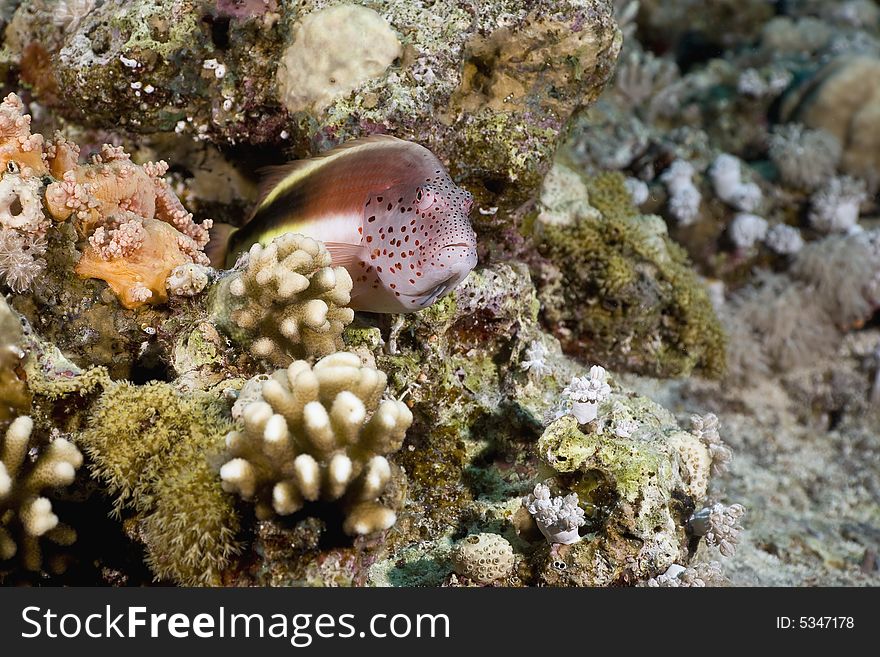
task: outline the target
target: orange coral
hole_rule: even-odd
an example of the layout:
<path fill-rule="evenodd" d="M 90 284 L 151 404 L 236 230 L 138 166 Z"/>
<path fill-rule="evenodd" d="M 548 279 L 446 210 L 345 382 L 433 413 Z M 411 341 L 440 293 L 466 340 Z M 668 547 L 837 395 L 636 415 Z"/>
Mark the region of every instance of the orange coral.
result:
<path fill-rule="evenodd" d="M 55 180 L 45 188 L 44 203 L 49 215 L 57 221 L 72 219 L 79 236 L 88 242 L 74 271 L 81 276 L 97 278 L 107 282 L 125 307 L 132 308 L 148 303 L 161 303 L 167 300 L 166 279 L 175 266 L 190 263 L 208 266 L 209 262 L 203 251 L 212 222 L 208 219 L 198 225 L 179 200 L 164 177 L 169 167 L 164 161 L 136 165 L 123 148 L 107 144 L 87 163 L 79 164 L 80 147 L 58 133 L 46 144 L 42 136 L 30 134 L 30 116 L 24 113 L 24 105 L 16 95 L 10 94 L 0 104 L 0 165 L 34 182 L 34 195 L 41 190 L 42 184 L 36 176 L 51 175 Z"/>
<path fill-rule="evenodd" d="M 75 268 L 77 274 L 86 278 L 97 278 L 105 281 L 117 295 L 121 304 L 127 308 L 135 308 L 148 302 L 154 304 L 167 302 L 166 280 L 174 268 L 192 260 L 179 249 L 178 240 L 181 234 L 169 224 L 153 219 L 142 219 L 144 234 L 141 245 L 125 256 L 104 259 L 99 251 L 90 243 Z"/>
<path fill-rule="evenodd" d="M 0 167 L 3 171 L 20 172 L 26 177 L 33 175 L 42 175 L 48 172 L 43 151 L 43 137 L 39 135 L 31 135 L 30 130 L 31 117 L 24 113 L 24 106 L 21 100 L 14 94 L 9 94 L 0 104 Z"/>

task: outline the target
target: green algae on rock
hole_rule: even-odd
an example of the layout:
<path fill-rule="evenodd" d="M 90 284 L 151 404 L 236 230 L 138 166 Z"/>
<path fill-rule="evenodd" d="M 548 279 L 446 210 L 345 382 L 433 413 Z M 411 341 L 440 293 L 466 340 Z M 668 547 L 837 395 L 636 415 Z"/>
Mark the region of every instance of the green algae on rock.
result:
<path fill-rule="evenodd" d="M 664 571 L 673 564 L 688 561 L 687 520 L 706 497 L 711 464 L 709 449 L 696 435 L 682 430 L 668 411 L 647 399 L 630 394 L 617 393 L 601 405 L 599 422 L 581 428 L 573 416 L 563 416 L 548 427 L 538 442 L 537 449 L 553 487 L 563 494 L 575 492 L 588 515 L 581 542 L 537 551 L 533 557 L 541 581 L 553 585 L 603 586 L 642 579 Z"/>
<path fill-rule="evenodd" d="M 557 270 L 554 285 L 545 285 L 541 291 L 543 318 L 569 352 L 591 362 L 600 362 L 611 368 L 663 377 L 688 375 L 693 369 L 716 377 L 723 372 L 725 338 L 703 284 L 698 280 L 683 249 L 669 238 L 662 220 L 651 215 L 639 215 L 619 173 L 606 172 L 585 180 L 590 208 L 552 197 L 542 197 L 542 204 L 552 209 L 567 208 L 572 214 L 562 221 L 542 222 L 540 214 L 534 228 L 539 250 Z M 548 189 L 567 198 L 576 187 L 562 186 Z"/>

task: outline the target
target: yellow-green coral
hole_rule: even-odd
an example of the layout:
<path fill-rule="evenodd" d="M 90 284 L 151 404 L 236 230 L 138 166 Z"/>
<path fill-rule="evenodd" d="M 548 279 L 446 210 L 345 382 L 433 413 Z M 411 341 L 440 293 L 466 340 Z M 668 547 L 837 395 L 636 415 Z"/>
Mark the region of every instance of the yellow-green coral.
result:
<path fill-rule="evenodd" d="M 92 474 L 106 484 L 109 493 L 115 497 L 114 510 L 119 515 L 126 507 L 139 513 L 148 562 L 157 577 L 188 585 L 218 584 L 221 572 L 238 549 L 235 538 L 240 524 L 231 497 L 224 493 L 210 459 L 223 450 L 223 437 L 231 428 L 217 399 L 205 393 L 182 393 L 169 384 L 153 383 L 142 386 L 118 383 L 109 385 L 93 409 L 88 428 L 77 438 L 90 458 Z"/>
<path fill-rule="evenodd" d="M 586 185 L 589 197 L 589 204 L 607 218 L 624 219 L 637 216 L 638 211 L 625 184 L 626 177 L 620 171 L 602 171 L 586 180 Z"/>
<path fill-rule="evenodd" d="M 24 355 L 21 345 L 23 339 L 20 320 L 16 314 L 9 308 L 4 298 L 0 295 L 0 421 L 7 420 L 15 416 L 15 411 L 24 411 L 30 406 L 30 395 L 24 383 L 17 375 L 15 370 Z"/>
<path fill-rule="evenodd" d="M 548 290 L 543 295 L 545 319 L 562 329 L 569 349 L 614 368 L 664 376 L 688 375 L 694 368 L 714 377 L 724 370 L 725 338 L 705 289 L 696 276 L 684 251 L 667 236 L 661 219 L 637 214 L 619 174 L 601 174 L 588 182 L 591 204 L 603 213 L 600 217 L 581 215 L 570 225 L 546 225 L 542 227 L 539 249 L 560 270 L 563 281 L 558 298 L 548 298 Z"/>

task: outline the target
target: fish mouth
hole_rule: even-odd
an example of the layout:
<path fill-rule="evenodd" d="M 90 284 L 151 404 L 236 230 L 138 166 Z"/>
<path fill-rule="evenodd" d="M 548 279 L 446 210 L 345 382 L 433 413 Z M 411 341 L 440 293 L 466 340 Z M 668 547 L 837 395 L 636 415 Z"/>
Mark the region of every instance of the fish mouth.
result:
<path fill-rule="evenodd" d="M 452 276 L 436 286 L 420 301 L 420 306 L 425 307 L 430 306 L 435 302 L 449 290 L 453 281 L 455 280 L 456 276 Z"/>

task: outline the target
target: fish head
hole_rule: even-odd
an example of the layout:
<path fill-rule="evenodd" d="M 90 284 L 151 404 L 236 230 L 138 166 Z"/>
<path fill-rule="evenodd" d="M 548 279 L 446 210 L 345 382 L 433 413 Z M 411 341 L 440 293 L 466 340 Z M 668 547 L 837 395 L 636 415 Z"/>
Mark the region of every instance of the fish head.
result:
<path fill-rule="evenodd" d="M 365 220 L 364 234 L 371 265 L 377 269 L 377 277 L 405 310 L 413 311 L 428 307 L 460 284 L 477 264 L 476 236 L 468 216 L 473 204 L 473 196 L 465 190 L 456 186 L 448 176 L 405 188 L 392 188 L 376 196 L 368 205 Z"/>

